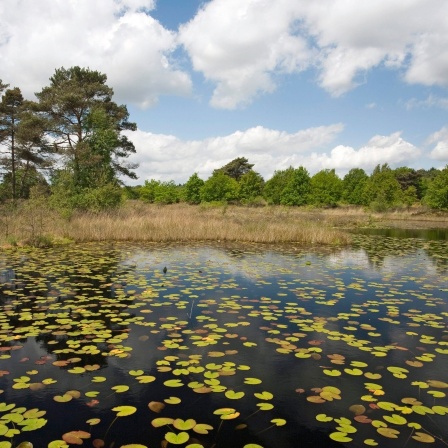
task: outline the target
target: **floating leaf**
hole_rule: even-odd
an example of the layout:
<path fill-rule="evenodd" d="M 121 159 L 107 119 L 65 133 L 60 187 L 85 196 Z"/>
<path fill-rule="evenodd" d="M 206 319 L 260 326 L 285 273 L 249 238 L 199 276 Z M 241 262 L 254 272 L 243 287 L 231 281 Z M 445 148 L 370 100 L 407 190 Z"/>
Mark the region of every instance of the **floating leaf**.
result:
<path fill-rule="evenodd" d="M 342 432 L 332 432 L 334 433 L 330 433 L 329 437 L 333 440 L 339 442 L 351 442 L 353 439 L 347 436 L 347 434 Z"/>
<path fill-rule="evenodd" d="M 91 437 L 90 433 L 83 431 L 70 431 L 70 432 L 63 434 L 62 439 L 66 442 L 70 444 L 78 445 L 82 445 L 84 439 L 87 439 Z"/>
<path fill-rule="evenodd" d="M 194 426 L 193 431 L 199 434 L 208 434 L 209 432 L 209 431 L 213 430 L 213 427 L 211 425 L 205 424 L 198 424 Z"/>
<path fill-rule="evenodd" d="M 329 376 L 334 376 L 334 377 L 342 375 L 340 374 L 342 373 L 338 370 L 336 369 L 325 369 L 324 368 L 323 373 Z"/>
<path fill-rule="evenodd" d="M 377 432 L 383 436 L 389 438 L 394 438 L 394 439 L 398 438 L 399 432 L 398 430 L 392 428 L 386 427 L 379 427 L 381 428 L 377 428 Z"/>
<path fill-rule="evenodd" d="M 152 420 L 151 422 L 152 426 L 156 427 L 160 427 L 168 425 L 170 425 L 175 421 L 173 420 L 175 419 L 163 417 L 165 418 L 157 418 Z"/>
<path fill-rule="evenodd" d="M 48 448 L 67 448 L 70 446 L 63 440 L 54 440 L 48 444 Z M 3 448 L 1 445 L 0 446 L 0 448 Z"/>
<path fill-rule="evenodd" d="M 270 422 L 276 426 L 278 426 L 278 427 L 286 425 L 287 421 L 284 419 L 279 418 L 274 418 L 276 419 L 272 419 Z"/>
<path fill-rule="evenodd" d="M 154 412 L 159 413 L 165 408 L 165 403 L 153 401 L 148 404 L 149 409 Z"/>
<path fill-rule="evenodd" d="M 116 412 L 117 412 L 117 417 L 123 417 L 128 416 L 134 414 L 137 410 L 137 408 L 133 406 L 118 406 L 111 409 Z"/>
<path fill-rule="evenodd" d="M 125 385 L 119 385 L 111 387 L 111 389 L 118 393 L 122 393 L 127 391 L 129 390 L 129 386 Z"/>
<path fill-rule="evenodd" d="M 265 391 L 261 393 L 254 393 L 254 396 L 257 398 L 264 400 L 271 400 L 273 398 L 273 394 L 269 392 Z"/>
<path fill-rule="evenodd" d="M 439 388 L 448 388 L 448 383 L 442 381 L 434 380 L 428 380 L 427 383 L 430 387 Z"/>
<path fill-rule="evenodd" d="M 262 402 L 264 403 L 259 403 L 255 406 L 259 407 L 260 410 L 266 411 L 270 410 L 274 408 L 274 406 L 270 403 Z"/>
<path fill-rule="evenodd" d="M 319 414 L 315 417 L 317 421 L 324 422 L 329 422 L 333 420 L 333 417 L 328 416 L 325 414 Z"/>
<path fill-rule="evenodd" d="M 174 420 L 173 425 L 176 429 L 187 431 L 191 429 L 196 425 L 196 421 L 194 419 L 190 419 L 184 420 L 178 418 Z"/>
<path fill-rule="evenodd" d="M 187 432 L 181 432 L 177 434 L 172 432 L 169 432 L 165 434 L 165 438 L 168 442 L 176 445 L 180 445 L 185 443 L 189 440 L 190 436 Z"/>
<path fill-rule="evenodd" d="M 177 404 L 181 403 L 181 399 L 177 397 L 168 397 L 170 398 L 164 399 L 164 401 L 165 403 L 174 405 Z"/>
<path fill-rule="evenodd" d="M 414 439 L 420 442 L 425 443 L 431 443 L 435 442 L 435 438 L 429 434 L 427 433 L 419 432 L 415 432 L 415 434 L 411 437 Z"/>
<path fill-rule="evenodd" d="M 173 380 L 168 380 L 164 382 L 164 385 L 168 387 L 181 387 L 184 385 L 180 379 L 171 379 Z"/>
<path fill-rule="evenodd" d="M 236 392 L 232 390 L 228 390 L 225 392 L 225 396 L 230 399 L 239 399 L 243 397 L 244 397 L 245 393 L 243 392 Z"/>
<path fill-rule="evenodd" d="M 245 378 L 244 381 L 244 383 L 250 385 L 254 385 L 261 384 L 262 382 L 260 379 L 256 378 Z"/>

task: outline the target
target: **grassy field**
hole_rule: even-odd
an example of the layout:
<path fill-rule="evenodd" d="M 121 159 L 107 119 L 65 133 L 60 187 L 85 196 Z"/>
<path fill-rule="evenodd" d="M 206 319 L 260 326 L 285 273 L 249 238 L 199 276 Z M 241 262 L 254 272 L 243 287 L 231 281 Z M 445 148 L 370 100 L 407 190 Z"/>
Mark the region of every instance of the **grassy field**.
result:
<path fill-rule="evenodd" d="M 433 214 L 418 210 L 380 214 L 372 214 L 360 208 L 310 209 L 278 206 L 254 208 L 222 205 L 218 206 L 204 205 L 194 206 L 183 204 L 164 206 L 147 204 L 137 201 L 128 201 L 121 209 L 100 213 L 75 213 L 68 219 L 62 217 L 56 212 L 42 206 L 34 207 L 25 204 L 16 210 L 2 209 L 0 217 L 0 241 L 3 246 L 29 244 L 43 245 L 57 241 L 210 241 L 232 241 L 270 243 L 299 242 L 309 244 L 350 244 L 350 235 L 346 230 L 361 227 L 396 227 L 421 228 L 448 227 L 448 214 Z"/>

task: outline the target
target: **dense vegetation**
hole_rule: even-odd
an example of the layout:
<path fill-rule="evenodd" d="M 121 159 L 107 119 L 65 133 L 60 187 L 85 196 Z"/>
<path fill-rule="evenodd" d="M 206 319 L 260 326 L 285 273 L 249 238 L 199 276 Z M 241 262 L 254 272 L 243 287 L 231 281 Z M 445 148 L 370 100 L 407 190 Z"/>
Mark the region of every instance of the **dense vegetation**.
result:
<path fill-rule="evenodd" d="M 50 79 L 50 84 L 36 94 L 37 102 L 25 101 L 18 87 L 11 88 L 0 81 L 0 151 L 0 200 L 9 205 L 25 199 L 42 198 L 55 209 L 68 216 L 75 210 L 102 210 L 117 207 L 126 198 L 139 199 L 150 203 L 169 204 L 183 202 L 192 204 L 222 202 L 249 205 L 270 205 L 332 207 L 340 205 L 354 205 L 367 207 L 374 211 L 383 211 L 420 204 L 439 210 L 448 210 L 448 166 L 443 169 L 417 170 L 406 167 L 392 169 L 386 164 L 378 165 L 370 175 L 360 168 L 354 168 L 341 179 L 334 170 L 324 169 L 311 176 L 304 166 L 276 171 L 267 182 L 244 157 L 237 158 L 213 172 L 210 178 L 203 180 L 195 172 L 184 185 L 152 179 L 137 187 L 125 187 L 122 180 L 127 177 L 135 179 L 134 167 L 125 161 L 135 150 L 134 145 L 121 131 L 136 129 L 136 124 L 128 121 L 129 116 L 126 106 L 117 104 L 112 100 L 113 90 L 106 85 L 107 75 L 79 67 L 57 69 Z"/>

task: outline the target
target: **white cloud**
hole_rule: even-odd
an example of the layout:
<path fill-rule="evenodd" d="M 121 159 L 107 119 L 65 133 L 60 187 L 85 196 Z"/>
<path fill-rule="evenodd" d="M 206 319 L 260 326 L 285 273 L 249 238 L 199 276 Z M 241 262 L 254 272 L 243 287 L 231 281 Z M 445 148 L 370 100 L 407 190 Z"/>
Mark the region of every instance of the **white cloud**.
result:
<path fill-rule="evenodd" d="M 368 171 L 372 170 L 376 165 L 387 163 L 392 166 L 396 166 L 403 163 L 407 165 L 422 153 L 417 147 L 401 138 L 399 131 L 388 136 L 382 136 L 378 135 L 371 138 L 367 144 L 357 150 L 352 147 L 340 145 L 331 150 L 330 155 L 313 153 L 310 158 L 310 168 L 312 167 L 316 170 L 324 168 L 334 168 L 340 173 L 344 173 L 353 168 L 362 168 Z"/>
<path fill-rule="evenodd" d="M 418 100 L 417 98 L 413 98 L 406 102 L 405 106 L 407 110 L 411 110 L 417 108 L 428 108 L 435 107 L 443 109 L 448 109 L 448 97 L 441 97 L 431 94 L 426 98 L 422 100 Z"/>
<path fill-rule="evenodd" d="M 180 40 L 190 55 L 194 69 L 203 73 L 206 78 L 216 84 L 211 102 L 213 106 L 231 109 L 249 102 L 259 93 L 271 93 L 276 87 L 276 73 L 294 74 L 314 66 L 318 71 L 317 79 L 321 86 L 334 96 L 338 96 L 363 83 L 369 70 L 380 65 L 392 69 L 400 69 L 408 83 L 447 86 L 448 56 L 448 4 L 445 0 L 433 0 L 430 4 L 425 0 L 400 1 L 396 0 L 318 0 L 307 2 L 293 2 L 289 0 L 245 0 L 210 0 L 191 21 L 180 29 Z"/>
<path fill-rule="evenodd" d="M 78 65 L 108 74 L 108 84 L 115 89 L 117 102 L 132 102 L 143 107 L 154 104 L 160 94 L 188 95 L 191 89 L 191 81 L 188 74 L 177 68 L 170 59 L 177 46 L 176 34 L 168 30 L 146 13 L 154 7 L 154 0 L 119 0 L 115 1 L 79 0 L 75 2 L 48 0 L 35 1 L 31 0 L 3 0 L 0 4 L 0 56 L 1 76 L 4 81 L 21 88 L 25 96 L 30 97 L 50 82 L 48 80 L 56 68 Z"/>
<path fill-rule="evenodd" d="M 435 145 L 430 154 L 430 158 L 436 160 L 448 163 L 448 126 L 446 126 L 435 132 L 429 136 L 426 142 L 429 145 Z"/>
<path fill-rule="evenodd" d="M 307 46 L 305 38 L 293 33 L 292 29 L 296 16 L 294 3 L 289 0 L 277 0 L 273 2 L 269 0 L 214 0 L 207 3 L 190 22 L 181 27 L 179 38 L 191 57 L 194 69 L 203 73 L 207 79 L 217 84 L 210 104 L 217 107 L 231 109 L 251 101 L 254 96 L 261 92 L 272 92 L 276 87 L 274 75 L 278 73 L 294 73 L 305 69 L 311 59 L 311 54 Z"/>
<path fill-rule="evenodd" d="M 139 176 L 137 183 L 142 184 L 146 179 L 173 180 L 177 182 L 184 182 L 196 171 L 204 179 L 208 178 L 214 169 L 218 168 L 237 157 L 247 157 L 254 165 L 254 169 L 266 178 L 270 177 L 275 169 L 284 169 L 291 165 L 296 166 L 300 165 L 302 160 L 306 160 L 307 154 L 327 146 L 343 129 L 343 125 L 337 124 L 328 126 L 324 126 L 302 130 L 295 133 L 290 133 L 264 128 L 260 126 L 243 131 L 239 131 L 226 136 L 209 138 L 204 140 L 183 141 L 173 136 L 167 135 L 154 134 L 139 130 L 127 133 L 128 137 L 135 143 L 137 153 L 131 160 L 140 164 L 137 172 Z"/>

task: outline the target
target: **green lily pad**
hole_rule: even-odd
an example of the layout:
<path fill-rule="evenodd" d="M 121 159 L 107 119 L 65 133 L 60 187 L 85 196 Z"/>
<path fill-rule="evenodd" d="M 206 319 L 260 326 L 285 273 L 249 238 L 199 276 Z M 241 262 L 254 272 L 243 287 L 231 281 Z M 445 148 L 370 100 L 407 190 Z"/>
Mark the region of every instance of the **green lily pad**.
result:
<path fill-rule="evenodd" d="M 190 436 L 187 432 L 181 432 L 177 434 L 173 432 L 169 432 L 165 434 L 165 440 L 170 443 L 176 445 L 180 445 L 185 443 L 189 440 Z"/>

